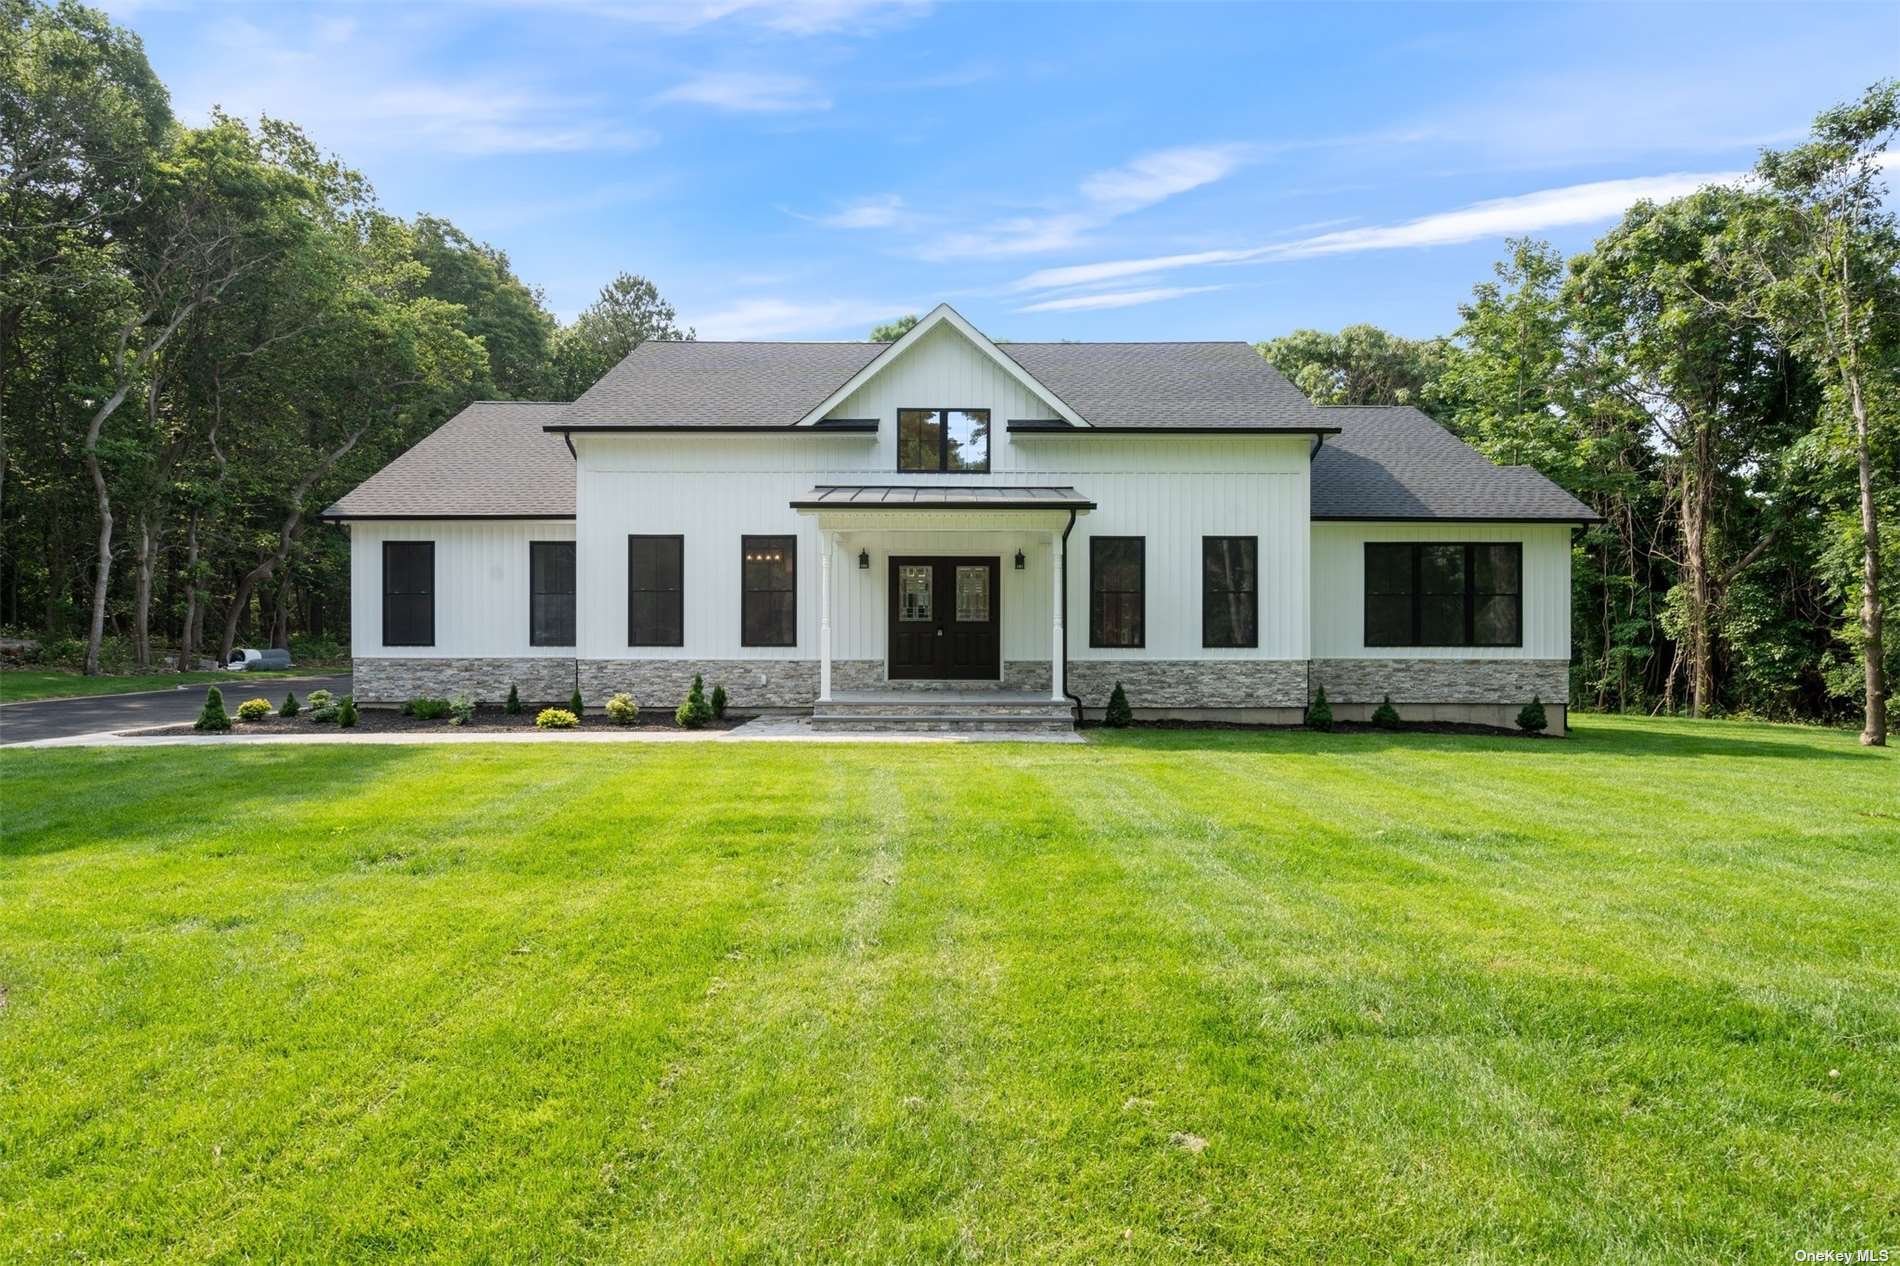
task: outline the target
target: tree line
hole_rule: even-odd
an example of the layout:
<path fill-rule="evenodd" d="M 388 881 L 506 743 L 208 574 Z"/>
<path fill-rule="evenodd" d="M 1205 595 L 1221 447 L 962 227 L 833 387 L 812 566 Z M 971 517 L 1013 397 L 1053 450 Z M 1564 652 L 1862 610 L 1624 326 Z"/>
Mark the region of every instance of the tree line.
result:
<path fill-rule="evenodd" d="M 0 0 L 0 562 L 0 627 L 36 636 L 55 658 L 67 653 L 86 671 L 228 655 L 239 638 L 284 647 L 292 636 L 333 642 L 348 601 L 348 551 L 343 533 L 314 521 L 321 508 L 475 399 L 572 400 L 643 338 L 692 338 L 649 280 L 621 273 L 573 323 L 562 326 L 502 253 L 434 215 L 403 220 L 380 209 L 369 183 L 286 121 L 215 116 L 202 128 L 180 124 L 135 35 L 81 4 Z"/>
<path fill-rule="evenodd" d="M 1303 330 L 1259 344 L 1260 353 L 1319 403 L 1416 405 L 1500 463 L 1533 465 L 1603 515 L 1575 544 L 1572 702 L 1585 706 L 1836 721 L 1858 713 L 1864 743 L 1885 742 L 1888 684 L 1900 667 L 1900 638 L 1883 617 L 1900 593 L 1900 418 L 1900 240 L 1882 171 L 1900 118 L 1900 88 L 1890 81 L 1819 117 L 1806 144 L 1763 154 L 1750 180 L 1661 203 L 1639 202 L 1589 250 L 1567 261 L 1547 243 L 1520 239 L 1460 309 L 1462 322 L 1449 337 L 1411 340 L 1362 324 L 1331 333 Z"/>

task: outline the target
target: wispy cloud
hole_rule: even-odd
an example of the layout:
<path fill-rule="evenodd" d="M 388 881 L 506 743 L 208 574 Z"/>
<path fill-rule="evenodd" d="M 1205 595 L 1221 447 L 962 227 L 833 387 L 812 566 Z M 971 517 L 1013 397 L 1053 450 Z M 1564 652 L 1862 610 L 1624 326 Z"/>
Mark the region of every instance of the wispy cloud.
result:
<path fill-rule="evenodd" d="M 498 0 L 534 9 L 566 9 L 598 17 L 633 22 L 682 33 L 719 24 L 745 24 L 789 36 L 871 33 L 928 12 L 930 0 Z"/>
<path fill-rule="evenodd" d="M 1171 148 L 1144 154 L 1119 167 L 1093 173 L 1082 180 L 1070 205 L 1044 213 L 1009 217 L 978 228 L 948 232 L 920 246 L 919 256 L 934 261 L 981 258 L 1002 258 L 1074 249 L 1092 232 L 1121 217 L 1225 178 L 1253 156 L 1250 147 L 1230 143 Z"/>
<path fill-rule="evenodd" d="M 920 309 L 916 303 L 839 300 L 796 301 L 773 298 L 742 299 L 712 312 L 693 314 L 692 323 L 702 338 L 731 340 L 835 336 L 843 332 L 860 339 L 867 334 L 869 327 L 898 313 Z"/>
<path fill-rule="evenodd" d="M 906 204 L 901 196 L 894 194 L 879 194 L 858 199 L 829 214 L 816 216 L 802 216 L 826 227 L 851 230 L 880 229 L 893 227 L 906 217 Z"/>
<path fill-rule="evenodd" d="M 1222 284 L 1180 287 L 1165 287 L 1095 293 L 1046 300 L 1026 305 L 1015 310 L 1020 313 L 1114 309 L 1141 305 L 1224 289 Z"/>
<path fill-rule="evenodd" d="M 1473 203 L 1468 206 L 1386 225 L 1344 229 L 1266 245 L 1106 261 L 1038 270 L 1016 281 L 1009 289 L 1019 292 L 1052 291 L 1097 286 L 1187 268 L 1305 258 L 1367 251 L 1442 246 L 1614 219 L 1640 199 L 1663 201 L 1688 194 L 1703 186 L 1739 180 L 1745 172 L 1684 173 L 1587 183 Z"/>
<path fill-rule="evenodd" d="M 699 105 L 730 112 L 749 113 L 779 113 L 827 110 L 832 103 L 810 80 L 794 75 L 732 71 L 728 72 L 709 72 L 683 82 L 659 94 L 654 100 L 663 103 Z"/>

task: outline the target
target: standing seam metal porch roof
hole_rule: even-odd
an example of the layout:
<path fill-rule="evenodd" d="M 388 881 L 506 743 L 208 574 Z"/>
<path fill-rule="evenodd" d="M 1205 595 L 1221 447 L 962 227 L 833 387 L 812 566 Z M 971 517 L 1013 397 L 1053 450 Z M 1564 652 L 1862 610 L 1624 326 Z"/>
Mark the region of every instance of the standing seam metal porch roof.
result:
<path fill-rule="evenodd" d="M 790 502 L 793 509 L 852 510 L 1015 509 L 1091 510 L 1096 506 L 1074 487 L 1016 486 L 820 485 Z"/>

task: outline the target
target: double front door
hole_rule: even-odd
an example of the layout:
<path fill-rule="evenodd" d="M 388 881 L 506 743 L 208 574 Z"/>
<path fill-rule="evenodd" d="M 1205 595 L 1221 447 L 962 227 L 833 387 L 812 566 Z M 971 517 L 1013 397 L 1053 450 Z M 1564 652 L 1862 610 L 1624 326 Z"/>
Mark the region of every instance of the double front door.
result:
<path fill-rule="evenodd" d="M 949 558 L 894 557 L 890 558 L 889 675 L 892 679 L 953 679 L 996 680 L 1000 677 L 999 559 L 979 557 Z"/>

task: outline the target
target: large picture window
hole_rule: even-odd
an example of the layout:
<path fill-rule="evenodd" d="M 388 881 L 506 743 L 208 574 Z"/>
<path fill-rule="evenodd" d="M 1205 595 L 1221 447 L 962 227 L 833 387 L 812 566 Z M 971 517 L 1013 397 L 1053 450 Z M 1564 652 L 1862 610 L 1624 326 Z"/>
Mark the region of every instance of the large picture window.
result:
<path fill-rule="evenodd" d="M 383 547 L 383 645 L 426 647 L 435 645 L 434 599 L 434 541 L 385 541 Z"/>
<path fill-rule="evenodd" d="M 530 541 L 530 644 L 536 646 L 571 647 L 575 642 L 576 544 L 568 541 Z"/>
<path fill-rule="evenodd" d="M 1257 617 L 1258 613 L 1257 537 L 1203 537 L 1203 646 L 1208 647 L 1255 647 L 1258 643 Z"/>
<path fill-rule="evenodd" d="M 1513 646 L 1522 645 L 1522 545 L 1511 543 L 1368 543 L 1365 547 L 1365 643 L 1368 647 Z"/>
<path fill-rule="evenodd" d="M 742 614 L 741 643 L 745 646 L 796 646 L 796 538 L 792 536 L 742 536 Z"/>
<path fill-rule="evenodd" d="M 1145 643 L 1145 539 L 1140 537 L 1096 536 L 1090 542 L 1090 647 L 1143 647 Z"/>
<path fill-rule="evenodd" d="M 678 535 L 631 535 L 628 539 L 629 646 L 683 646 L 683 537 Z"/>
<path fill-rule="evenodd" d="M 988 410 L 956 409 L 899 409 L 898 414 L 898 468 L 899 472 L 950 473 L 988 472 L 990 465 L 990 415 Z"/>

